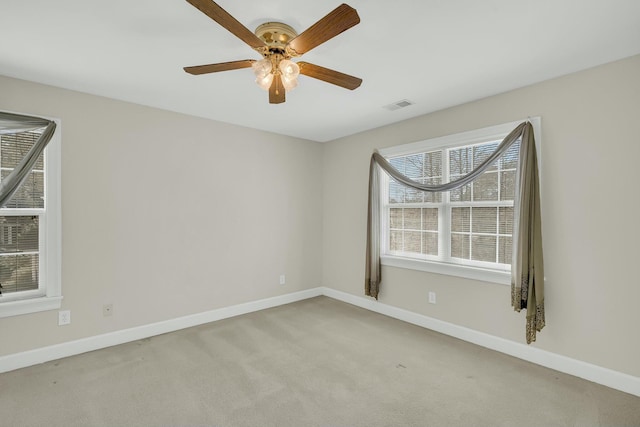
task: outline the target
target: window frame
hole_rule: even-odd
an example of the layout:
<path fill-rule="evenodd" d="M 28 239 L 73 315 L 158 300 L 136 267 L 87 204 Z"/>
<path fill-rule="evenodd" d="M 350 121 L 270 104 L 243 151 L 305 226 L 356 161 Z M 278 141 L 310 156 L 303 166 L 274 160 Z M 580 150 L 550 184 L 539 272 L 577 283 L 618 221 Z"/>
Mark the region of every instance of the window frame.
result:
<path fill-rule="evenodd" d="M 39 215 L 39 225 L 39 289 L 0 295 L 0 318 L 58 309 L 61 307 L 62 296 L 61 281 L 61 139 L 61 120 L 54 118 L 44 117 L 49 120 L 53 120 L 56 124 L 56 129 L 51 139 L 44 150 L 44 165 L 45 205 L 44 209 L 12 209 L 3 215 L 12 216 Z"/>
<path fill-rule="evenodd" d="M 506 285 L 510 285 L 511 279 L 511 269 L 509 264 L 500 264 L 499 268 L 489 267 L 482 261 L 462 263 L 451 260 L 446 262 L 436 259 L 432 255 L 419 258 L 403 255 L 391 254 L 388 248 L 389 240 L 389 207 L 388 203 L 389 175 L 381 172 L 381 205 L 380 225 L 381 229 L 380 250 L 382 265 L 428 272 Z M 443 136 L 396 146 L 380 149 L 379 153 L 386 158 L 408 155 L 430 151 L 440 150 L 495 141 L 501 141 L 516 127 L 526 119 L 460 133 Z M 450 202 L 448 196 L 443 195 L 438 211 L 439 248 L 450 253 L 450 233 L 442 237 L 443 221 L 451 221 L 451 208 L 457 202 Z M 527 118 L 533 126 L 537 152 L 540 181 L 542 184 L 541 167 L 541 117 Z M 443 159 L 443 176 L 448 176 L 448 162 Z M 492 201 L 490 206 L 499 206 L 500 201 Z M 442 214 L 442 209 L 448 209 L 447 215 Z"/>

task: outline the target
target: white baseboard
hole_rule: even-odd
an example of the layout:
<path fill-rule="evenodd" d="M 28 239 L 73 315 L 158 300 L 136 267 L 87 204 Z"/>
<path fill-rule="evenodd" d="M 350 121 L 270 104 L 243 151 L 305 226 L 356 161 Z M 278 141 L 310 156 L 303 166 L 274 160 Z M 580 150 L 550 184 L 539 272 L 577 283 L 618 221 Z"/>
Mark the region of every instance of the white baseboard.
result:
<path fill-rule="evenodd" d="M 618 390 L 635 395 L 640 397 L 640 378 L 550 352 L 467 328 L 385 304 L 370 298 L 357 296 L 332 289 L 323 287 L 322 294 L 329 297 L 375 312 L 451 336 L 471 343 L 503 353 L 555 370 L 591 381 Z"/>
<path fill-rule="evenodd" d="M 302 300 L 322 295 L 413 324 L 543 366 L 638 396 L 640 396 L 640 378 L 498 337 L 385 304 L 369 298 L 350 294 L 325 287 L 311 289 L 209 311 L 151 324 L 95 336 L 0 357 L 0 373 L 22 368 L 54 360 L 187 328 Z"/>
<path fill-rule="evenodd" d="M 150 337 L 232 317 L 282 305 L 322 295 L 322 288 L 311 289 L 245 303 L 178 318 L 90 337 L 0 357 L 0 373 L 14 370 L 58 359 Z"/>

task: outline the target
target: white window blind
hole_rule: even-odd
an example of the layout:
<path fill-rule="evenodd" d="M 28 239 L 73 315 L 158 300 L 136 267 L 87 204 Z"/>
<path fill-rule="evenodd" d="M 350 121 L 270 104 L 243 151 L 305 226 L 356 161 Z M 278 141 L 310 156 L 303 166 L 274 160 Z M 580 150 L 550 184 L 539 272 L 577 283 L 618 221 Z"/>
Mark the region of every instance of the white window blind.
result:
<path fill-rule="evenodd" d="M 502 265 L 511 264 L 511 249 L 516 170 L 520 145 L 519 140 L 483 174 L 474 182 L 464 187 L 451 191 L 449 199 L 451 212 L 451 258 L 458 260 L 468 260 Z M 497 147 L 500 141 L 452 149 L 449 150 L 450 180 L 454 180 L 470 171 L 490 155 Z"/>
<path fill-rule="evenodd" d="M 389 250 L 395 254 L 439 256 L 439 230 L 438 221 L 439 211 L 442 205 L 442 193 L 429 193 L 406 187 L 391 179 L 389 186 L 388 210 L 389 224 Z M 423 184 L 439 184 L 443 182 L 442 151 L 433 151 L 392 158 L 390 162 L 394 167 L 407 176 Z"/>

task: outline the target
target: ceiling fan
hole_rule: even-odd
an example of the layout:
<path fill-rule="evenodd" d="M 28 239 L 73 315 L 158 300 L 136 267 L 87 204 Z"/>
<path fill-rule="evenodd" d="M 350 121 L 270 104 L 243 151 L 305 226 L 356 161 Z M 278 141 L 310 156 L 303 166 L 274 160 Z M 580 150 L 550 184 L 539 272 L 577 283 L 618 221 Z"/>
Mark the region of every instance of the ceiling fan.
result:
<path fill-rule="evenodd" d="M 298 57 L 359 23 L 360 19 L 355 9 L 345 4 L 339 6 L 299 35 L 291 26 L 277 22 L 269 22 L 259 25 L 254 34 L 212 0 L 186 0 L 191 4 L 243 41 L 263 56 L 262 60 L 255 61 L 251 59 L 195 66 L 184 67 L 185 72 L 197 75 L 253 67 L 257 85 L 269 91 L 269 103 L 276 104 L 285 102 L 285 92 L 297 86 L 297 78 L 300 73 L 350 90 L 356 89 L 363 81 L 359 78 L 306 62 L 292 62 L 291 58 Z"/>

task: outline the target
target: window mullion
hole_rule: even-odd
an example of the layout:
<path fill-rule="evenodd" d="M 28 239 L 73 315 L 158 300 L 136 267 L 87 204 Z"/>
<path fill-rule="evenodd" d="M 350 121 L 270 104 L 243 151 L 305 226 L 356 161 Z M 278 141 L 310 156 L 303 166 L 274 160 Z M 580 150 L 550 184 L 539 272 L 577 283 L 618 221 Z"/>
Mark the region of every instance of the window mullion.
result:
<path fill-rule="evenodd" d="M 451 216 L 450 191 L 445 191 L 441 193 L 441 205 L 439 209 L 439 258 L 444 261 L 449 261 L 451 258 Z M 443 149 L 441 154 L 442 164 L 442 182 L 446 183 L 450 181 L 449 149 Z"/>
<path fill-rule="evenodd" d="M 468 241 L 469 246 L 468 248 L 469 258 L 467 259 L 472 260 L 473 258 L 473 239 L 474 231 L 473 233 L 474 220 L 473 215 L 474 217 L 474 210 L 472 205 L 470 205 L 469 214 L 469 243 Z M 473 193 L 472 191 L 472 195 L 473 197 Z"/>

